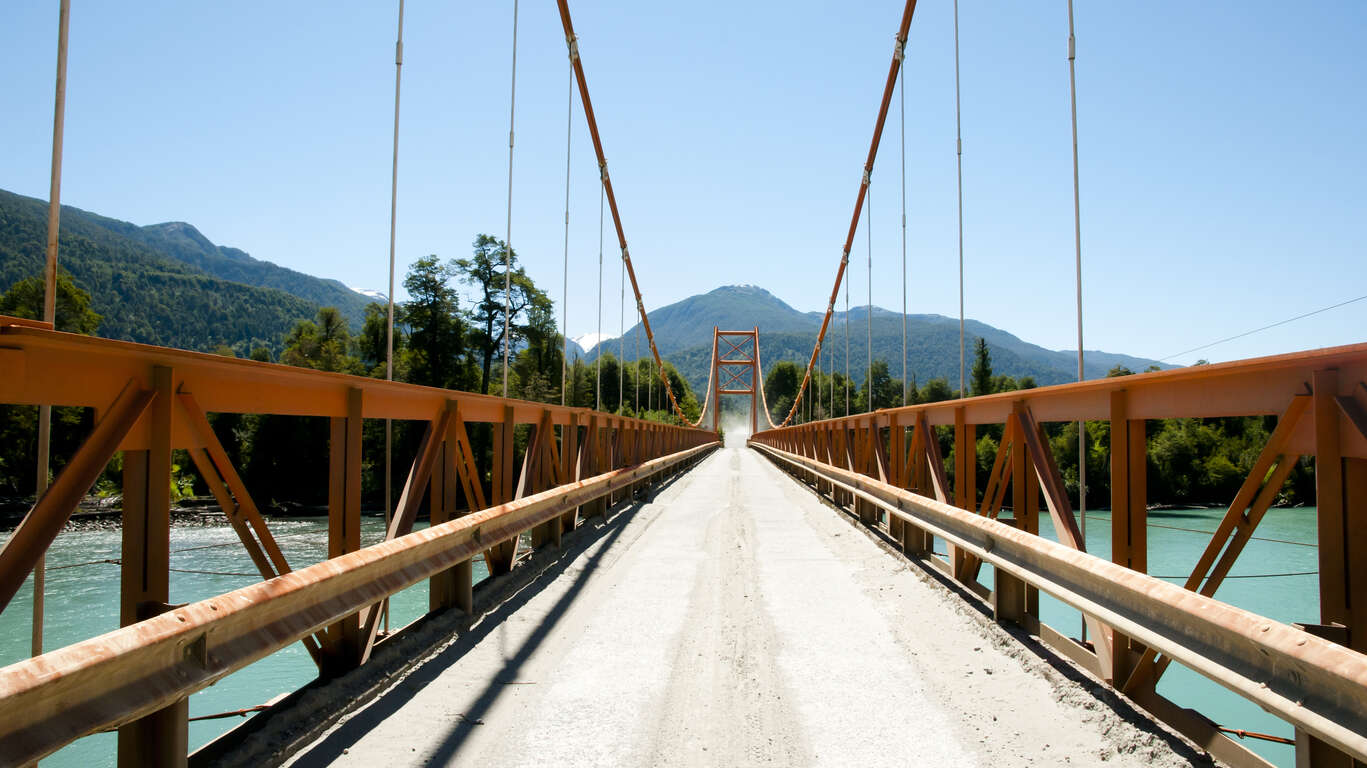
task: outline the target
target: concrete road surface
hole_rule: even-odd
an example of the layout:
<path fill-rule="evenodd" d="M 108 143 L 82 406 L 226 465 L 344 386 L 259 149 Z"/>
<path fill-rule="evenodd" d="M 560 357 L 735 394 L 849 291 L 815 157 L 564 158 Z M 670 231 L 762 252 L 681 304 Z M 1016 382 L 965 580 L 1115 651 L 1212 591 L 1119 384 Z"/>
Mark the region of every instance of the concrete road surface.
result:
<path fill-rule="evenodd" d="M 643 506 L 612 519 L 596 540 L 543 589 L 519 596 L 520 608 L 491 615 L 471 635 L 480 639 L 454 641 L 367 706 L 343 721 L 291 761 L 291 765 L 420 766 L 866 766 L 1187 765 L 1194 753 L 1174 754 L 1172 737 L 1132 725 L 980 615 L 904 560 L 890 553 L 755 452 L 735 446 L 717 452 Z"/>

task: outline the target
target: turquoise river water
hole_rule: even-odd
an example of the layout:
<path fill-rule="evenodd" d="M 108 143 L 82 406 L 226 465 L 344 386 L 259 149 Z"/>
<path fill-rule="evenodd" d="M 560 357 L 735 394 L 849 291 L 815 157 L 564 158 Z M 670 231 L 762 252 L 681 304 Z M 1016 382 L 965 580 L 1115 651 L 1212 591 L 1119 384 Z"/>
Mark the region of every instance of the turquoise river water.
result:
<path fill-rule="evenodd" d="M 1314 508 L 1272 509 L 1216 597 L 1282 622 L 1318 621 Z M 55 540 L 48 557 L 46 648 L 53 649 L 118 628 L 118 566 L 108 561 L 119 558 L 120 534 L 116 527 L 66 530 Z M 171 533 L 172 603 L 193 602 L 259 581 L 231 528 L 226 525 L 177 524 Z M 300 644 L 296 643 L 190 697 L 191 718 L 254 707 L 303 686 L 314 677 L 315 667 Z M 1178 584 L 1185 580 L 1224 510 L 1194 509 L 1149 512 L 1149 572 Z M 1174 663 L 1161 681 L 1159 691 L 1183 706 L 1195 708 L 1222 725 L 1291 737 L 1290 726 L 1219 686 Z M 326 519 L 271 519 L 271 527 L 292 567 L 297 568 L 320 561 L 326 554 Z M 29 657 L 31 588 L 26 586 L 0 617 L 0 666 Z M 79 740 L 42 762 L 54 768 L 97 768 L 113 766 L 115 735 L 107 732 Z M 391 627 L 403 626 L 427 611 L 427 586 L 422 582 L 391 599 Z M 1042 620 L 1069 635 L 1079 634 L 1080 614 L 1055 600 L 1041 596 Z M 1109 558 L 1110 522 L 1107 511 L 1089 511 L 1087 530 L 1088 551 Z M 191 722 L 188 737 L 193 750 L 242 721 L 236 717 Z M 1279 766 L 1294 764 L 1291 747 L 1251 740 L 1245 744 Z M 365 544 L 380 541 L 383 521 L 369 516 L 362 525 Z M 1042 515 L 1043 536 L 1054 536 L 1047 515 Z M 484 578 L 483 561 L 476 562 L 475 579 Z M 990 570 L 981 577 L 990 584 Z"/>

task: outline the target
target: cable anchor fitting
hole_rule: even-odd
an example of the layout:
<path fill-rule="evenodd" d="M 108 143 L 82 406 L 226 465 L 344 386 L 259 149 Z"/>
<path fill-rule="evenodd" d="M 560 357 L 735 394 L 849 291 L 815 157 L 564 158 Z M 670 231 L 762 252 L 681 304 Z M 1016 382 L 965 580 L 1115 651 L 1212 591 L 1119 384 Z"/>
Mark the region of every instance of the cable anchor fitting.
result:
<path fill-rule="evenodd" d="M 904 61 L 906 40 L 897 37 L 893 57 L 896 62 L 900 62 Z"/>
<path fill-rule="evenodd" d="M 567 38 L 568 53 L 571 61 L 579 60 L 579 53 L 577 45 L 577 37 L 570 36 L 572 37 Z"/>

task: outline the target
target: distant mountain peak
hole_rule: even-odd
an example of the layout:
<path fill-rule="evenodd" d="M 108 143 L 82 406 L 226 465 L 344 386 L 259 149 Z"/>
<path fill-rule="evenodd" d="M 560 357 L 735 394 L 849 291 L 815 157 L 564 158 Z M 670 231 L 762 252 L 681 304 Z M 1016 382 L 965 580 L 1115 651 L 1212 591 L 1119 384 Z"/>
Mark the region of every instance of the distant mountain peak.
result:
<path fill-rule="evenodd" d="M 216 249 L 216 245 L 205 236 L 195 227 L 188 223 L 180 221 L 170 221 L 146 226 L 142 228 L 145 232 L 159 234 L 169 239 L 174 238 L 193 242 L 200 250 L 211 251 Z"/>
<path fill-rule="evenodd" d="M 382 291 L 374 289 L 359 288 L 348 286 L 346 287 L 353 292 L 382 303 L 386 303 L 388 299 L 387 295 Z"/>
<path fill-rule="evenodd" d="M 708 293 L 711 294 L 727 294 L 758 295 L 781 302 L 776 296 L 761 286 L 750 284 L 734 284 L 719 287 Z"/>

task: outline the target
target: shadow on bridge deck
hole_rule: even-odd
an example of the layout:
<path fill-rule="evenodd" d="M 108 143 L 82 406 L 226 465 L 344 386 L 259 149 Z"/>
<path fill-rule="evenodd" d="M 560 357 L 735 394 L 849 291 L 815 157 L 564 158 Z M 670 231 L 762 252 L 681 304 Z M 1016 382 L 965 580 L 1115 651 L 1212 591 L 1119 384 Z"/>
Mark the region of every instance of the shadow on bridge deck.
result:
<path fill-rule="evenodd" d="M 616 508 L 603 524 L 581 528 L 566 538 L 566 548 L 541 561 L 543 554 L 535 555 L 530 568 L 521 568 L 501 578 L 478 586 L 477 600 L 483 602 L 511 590 L 512 594 L 392 687 L 289 762 L 293 767 L 308 768 L 332 765 L 359 740 L 402 710 L 418 692 L 445 674 L 515 615 L 546 587 L 560 578 L 569 578 L 569 584 L 526 639 L 489 679 L 486 687 L 441 738 L 438 748 L 426 758 L 432 765 L 454 763 L 474 729 L 484 724 L 482 719 L 510 684 L 516 684 L 519 671 L 560 622 L 629 524 L 656 494 L 678 482 L 681 476 L 675 476 L 652 489 L 649 495 Z M 582 563 L 571 576 L 567 574 L 583 557 Z M 361 678 L 365 669 L 354 673 Z"/>

